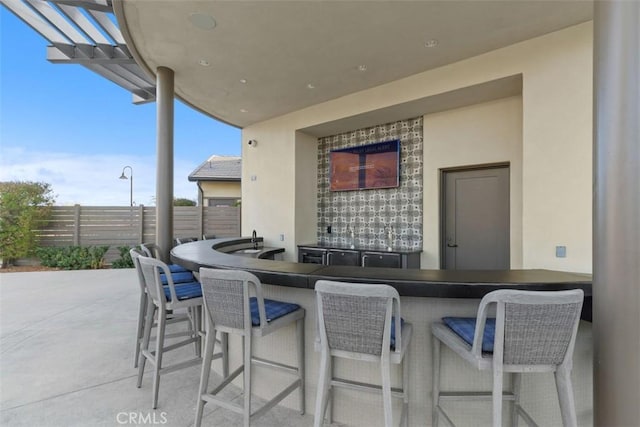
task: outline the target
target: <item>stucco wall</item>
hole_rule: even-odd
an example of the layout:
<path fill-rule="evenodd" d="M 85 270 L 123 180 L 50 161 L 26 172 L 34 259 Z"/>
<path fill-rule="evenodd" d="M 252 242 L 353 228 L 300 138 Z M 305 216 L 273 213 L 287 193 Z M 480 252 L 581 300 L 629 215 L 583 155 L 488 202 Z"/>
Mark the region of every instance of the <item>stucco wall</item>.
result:
<path fill-rule="evenodd" d="M 243 132 L 243 196 L 243 231 L 255 229 L 271 243 L 276 243 L 280 233 L 286 233 L 286 259 L 295 260 L 295 244 L 307 239 L 298 240 L 295 224 L 314 224 L 316 216 L 307 210 L 296 211 L 296 197 L 313 191 L 303 177 L 317 172 L 296 164 L 296 131 L 319 124 L 517 74 L 522 74 L 522 267 L 591 272 L 591 166 L 592 110 L 592 23 L 589 22 L 374 88 L 327 102 L 245 128 Z M 555 245 L 567 246 L 567 258 L 555 258 Z M 258 148 L 249 148 L 244 142 L 250 139 L 259 140 Z M 424 225 L 434 219 L 425 211 Z M 425 204 L 437 203 L 431 194 Z M 433 262 L 426 254 L 425 267 Z M 249 182 L 252 175 L 258 178 Z"/>
<path fill-rule="evenodd" d="M 446 168 L 496 163 L 510 163 L 510 252 L 511 268 L 522 268 L 522 98 L 518 96 L 428 115 L 424 117 L 424 237 L 422 261 L 422 268 L 440 268 L 440 251 L 439 247 L 440 231 L 440 170 Z"/>
<path fill-rule="evenodd" d="M 241 189 L 241 182 L 218 182 L 204 181 L 200 184 L 203 191 L 203 198 L 241 198 L 242 194 Z"/>

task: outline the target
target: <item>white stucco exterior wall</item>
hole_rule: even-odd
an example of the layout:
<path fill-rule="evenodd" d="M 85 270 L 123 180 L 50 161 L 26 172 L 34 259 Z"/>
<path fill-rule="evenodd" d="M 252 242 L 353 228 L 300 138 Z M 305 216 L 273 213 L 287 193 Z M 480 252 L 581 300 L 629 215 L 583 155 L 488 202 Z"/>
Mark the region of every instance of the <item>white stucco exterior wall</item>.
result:
<path fill-rule="evenodd" d="M 511 269 L 522 269 L 522 98 L 517 96 L 428 115 L 424 116 L 424 207 L 422 268 L 431 269 L 440 269 L 440 207 L 441 169 L 463 166 L 499 163 L 510 163 L 510 253 Z"/>
<path fill-rule="evenodd" d="M 307 226 L 315 230 L 315 214 L 312 209 L 300 209 L 302 200 L 309 204 L 315 189 L 310 187 L 318 170 L 308 167 L 312 153 L 304 154 L 304 150 L 311 150 L 308 135 L 301 137 L 297 131 L 315 125 L 521 73 L 523 82 L 521 109 L 522 120 L 521 143 L 522 158 L 521 211 L 521 261 L 517 241 L 512 240 L 512 267 L 543 268 L 583 272 L 591 272 L 591 168 L 592 114 L 592 23 L 589 22 L 374 88 L 320 104 L 248 127 L 243 130 L 243 235 L 255 228 L 268 244 L 277 244 L 286 248 L 286 260 L 295 260 L 297 243 L 309 243 Z M 555 258 L 555 245 L 567 246 L 567 258 Z M 425 254 L 423 268 L 433 268 L 440 261 Z M 436 220 L 425 210 L 425 232 Z M 439 203 L 434 194 L 425 195 L 425 206 Z M 483 163 L 482 157 L 467 159 L 464 164 Z M 259 140 L 258 148 L 248 147 L 246 143 L 250 139 Z M 517 209 L 512 205 L 512 230 Z M 477 114 L 485 114 L 484 106 L 478 106 Z M 425 251 L 435 242 L 427 242 L 425 233 Z M 279 242 L 279 234 L 286 234 L 285 242 Z"/>
<path fill-rule="evenodd" d="M 234 182 L 216 181 L 202 181 L 200 185 L 203 191 L 203 198 L 241 198 L 241 183 L 238 181 Z"/>

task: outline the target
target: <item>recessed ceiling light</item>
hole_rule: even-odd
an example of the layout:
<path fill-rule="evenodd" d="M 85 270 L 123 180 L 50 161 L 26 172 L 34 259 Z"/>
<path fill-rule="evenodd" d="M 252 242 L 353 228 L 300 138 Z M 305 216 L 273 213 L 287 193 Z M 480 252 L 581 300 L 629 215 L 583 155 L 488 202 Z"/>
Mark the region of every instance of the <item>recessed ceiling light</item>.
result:
<path fill-rule="evenodd" d="M 363 72 L 367 71 L 367 66 L 364 64 L 360 64 L 362 65 L 358 65 L 357 70 L 361 72 Z"/>
<path fill-rule="evenodd" d="M 311 83 L 308 83 L 307 86 L 308 89 L 315 89 L 315 85 Z"/>
<path fill-rule="evenodd" d="M 215 19 L 211 16 L 207 14 L 198 12 L 194 12 L 189 15 L 189 19 L 192 24 L 196 27 L 203 30 L 211 30 L 216 27 L 216 23 Z"/>
<path fill-rule="evenodd" d="M 204 59 L 200 59 L 199 62 L 199 63 L 201 66 L 205 66 L 205 67 L 210 65 L 210 62 L 208 60 Z"/>
<path fill-rule="evenodd" d="M 245 113 L 249 112 L 248 111 L 247 109 L 242 108 L 241 107 L 240 112 Z"/>
<path fill-rule="evenodd" d="M 434 47 L 438 45 L 438 40 L 434 39 L 433 39 L 426 41 L 424 45 L 426 48 L 430 48 Z"/>
<path fill-rule="evenodd" d="M 245 84 L 247 83 L 247 80 L 245 79 L 240 79 L 240 83 Z"/>

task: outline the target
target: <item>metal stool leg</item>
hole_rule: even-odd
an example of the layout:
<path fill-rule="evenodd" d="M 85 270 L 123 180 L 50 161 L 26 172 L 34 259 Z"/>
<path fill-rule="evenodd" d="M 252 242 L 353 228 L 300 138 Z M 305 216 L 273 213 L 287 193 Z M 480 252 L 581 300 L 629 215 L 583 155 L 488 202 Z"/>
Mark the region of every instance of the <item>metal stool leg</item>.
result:
<path fill-rule="evenodd" d="M 437 427 L 439 422 L 439 412 L 440 382 L 441 344 L 439 339 L 432 335 L 432 401 L 432 426 Z"/>
<path fill-rule="evenodd" d="M 493 374 L 492 404 L 493 406 L 493 427 L 502 427 L 502 407 L 503 397 L 502 393 L 503 381 L 503 373 L 501 369 L 494 369 Z"/>
<path fill-rule="evenodd" d="M 205 355 L 202 366 L 201 371 L 198 401 L 196 411 L 195 427 L 200 427 L 201 425 L 205 402 L 202 395 L 207 393 L 209 379 L 213 357 L 215 342 L 215 338 L 216 334 L 213 326 L 208 322 L 207 332 L 205 340 Z"/>
<path fill-rule="evenodd" d="M 514 400 L 511 409 L 511 419 L 512 427 L 517 427 L 519 422 L 519 413 L 518 409 L 520 402 L 521 374 L 519 373 L 512 373 L 512 392 L 514 396 Z"/>
<path fill-rule="evenodd" d="M 300 414 L 304 416 L 305 410 L 305 356 L 304 337 L 305 333 L 304 328 L 304 318 L 297 320 L 296 325 L 297 348 L 298 370 L 298 377 L 300 381 L 299 398 L 299 402 Z"/>
<path fill-rule="evenodd" d="M 385 425 L 387 427 L 391 427 L 393 423 L 392 407 L 391 396 L 391 381 L 390 377 L 389 364 L 382 361 L 381 364 L 381 378 L 382 386 L 383 402 Z"/>
<path fill-rule="evenodd" d="M 323 424 L 329 398 L 331 378 L 331 358 L 330 354 L 322 353 L 320 363 L 319 380 L 316 398 L 316 411 L 314 419 L 314 427 L 321 427 Z"/>
<path fill-rule="evenodd" d="M 152 301 L 148 298 L 147 303 L 146 316 L 144 330 L 144 335 L 140 354 L 139 355 L 137 387 L 140 388 L 142 384 L 143 375 L 146 362 L 146 357 L 144 352 L 149 350 L 150 337 L 153 324 L 153 320 L 156 308 Z"/>
<path fill-rule="evenodd" d="M 139 358 L 142 341 L 144 334 L 144 321 L 146 316 L 147 300 L 147 296 L 145 292 L 141 292 L 140 297 L 139 312 L 137 325 L 136 344 L 134 358 L 134 368 L 138 367 Z"/>
<path fill-rule="evenodd" d="M 153 397 L 152 408 L 156 410 L 157 406 L 160 380 L 160 371 L 162 366 L 162 362 L 164 343 L 166 324 L 166 313 L 160 309 L 158 317 L 155 362 L 153 388 Z"/>
<path fill-rule="evenodd" d="M 561 365 L 555 373 L 556 386 L 560 405 L 562 419 L 564 427 L 573 427 L 577 426 L 577 418 L 574 403 L 574 397 L 571 379 L 569 370 L 565 369 Z"/>
<path fill-rule="evenodd" d="M 252 350 L 251 337 L 243 336 L 244 346 L 244 406 L 243 415 L 244 427 L 250 427 L 251 405 L 251 374 L 252 370 L 251 355 Z"/>

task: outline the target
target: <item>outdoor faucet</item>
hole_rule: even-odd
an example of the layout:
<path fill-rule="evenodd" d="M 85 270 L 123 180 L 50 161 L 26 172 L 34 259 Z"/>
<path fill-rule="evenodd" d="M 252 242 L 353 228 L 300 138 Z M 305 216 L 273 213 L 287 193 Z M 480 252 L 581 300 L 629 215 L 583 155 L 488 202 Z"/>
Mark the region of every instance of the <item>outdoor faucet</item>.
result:
<path fill-rule="evenodd" d="M 394 231 L 392 226 L 385 227 L 386 229 L 387 247 L 387 251 L 392 251 L 393 239 L 393 237 Z"/>
<path fill-rule="evenodd" d="M 252 235 L 251 242 L 253 245 L 253 249 L 258 249 L 257 234 L 256 230 L 253 230 Z"/>
<path fill-rule="evenodd" d="M 347 233 L 349 237 L 350 247 L 350 249 L 355 249 L 355 234 L 354 229 L 347 225 Z"/>

